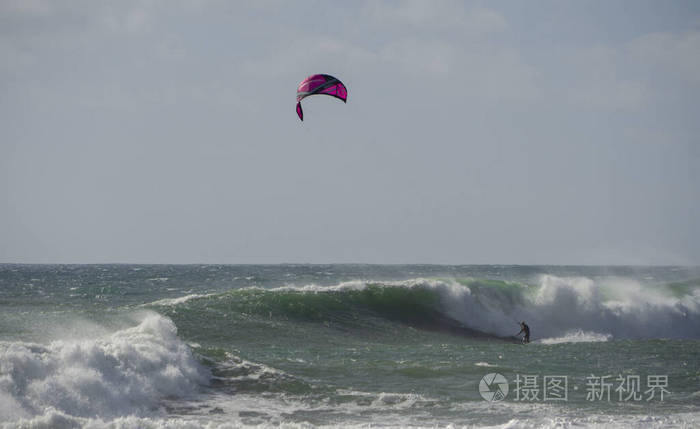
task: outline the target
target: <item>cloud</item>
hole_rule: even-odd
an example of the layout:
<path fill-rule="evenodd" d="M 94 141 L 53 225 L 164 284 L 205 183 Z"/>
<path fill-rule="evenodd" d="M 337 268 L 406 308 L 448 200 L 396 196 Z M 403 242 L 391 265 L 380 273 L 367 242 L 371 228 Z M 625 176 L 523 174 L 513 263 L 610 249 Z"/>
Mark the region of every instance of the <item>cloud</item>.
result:
<path fill-rule="evenodd" d="M 129 35 L 136 35 L 145 33 L 153 30 L 154 26 L 153 14 L 149 9 L 147 3 L 141 3 L 124 8 L 119 8 L 105 7 L 99 14 L 99 19 L 102 25 L 111 32 Z"/>
<path fill-rule="evenodd" d="M 648 34 L 635 39 L 627 45 L 626 52 L 632 65 L 647 72 L 647 79 L 653 79 L 655 83 L 665 83 L 655 79 L 656 75 L 662 75 L 672 80 L 674 84 L 691 85 L 697 89 L 700 85 L 700 32 L 692 31 L 680 34 L 666 33 L 658 33 Z"/>
<path fill-rule="evenodd" d="M 696 32 L 680 33 L 655 33 L 642 35 L 626 42 L 593 45 L 572 50 L 554 52 L 548 64 L 540 65 L 549 83 L 549 95 L 574 108 L 637 113 L 651 109 L 668 96 L 678 99 L 694 100 L 700 87 L 700 33 Z"/>
<path fill-rule="evenodd" d="M 338 71 L 345 70 L 359 71 L 366 76 L 393 77 L 391 82 L 384 81 L 385 85 L 391 85 L 403 78 L 411 79 L 412 94 L 421 91 L 421 98 L 431 97 L 427 90 L 437 94 L 451 93 L 454 99 L 476 96 L 480 101 L 533 100 L 541 94 L 536 81 L 537 71 L 523 60 L 517 50 L 502 41 L 492 41 L 487 36 L 507 29 L 507 22 L 498 12 L 484 8 L 467 8 L 462 2 L 450 1 L 432 3 L 408 1 L 399 3 L 367 2 L 359 14 L 362 18 L 355 28 L 342 29 L 340 35 L 331 35 L 312 26 L 295 27 L 283 41 L 275 40 L 242 61 L 241 71 L 247 76 L 281 77 L 294 72 L 301 75 L 321 70 L 329 72 L 327 65 L 332 64 Z"/>
<path fill-rule="evenodd" d="M 492 9 L 478 8 L 467 9 L 464 3 L 459 1 L 446 1 L 428 2 L 417 0 L 411 0 L 392 4 L 385 2 L 368 2 L 365 6 L 363 13 L 373 24 L 380 27 L 391 26 L 405 27 L 409 31 L 421 30 L 432 31 L 456 31 L 464 35 L 472 37 L 482 36 L 504 30 L 507 26 L 505 19 L 498 13 Z"/>
<path fill-rule="evenodd" d="M 389 43 L 382 48 L 379 55 L 382 61 L 392 63 L 401 71 L 405 74 L 426 78 L 443 77 L 447 77 L 454 68 L 454 64 L 456 60 L 456 53 L 454 48 L 450 44 L 438 41 L 426 41 L 411 38 L 392 42 Z"/>
<path fill-rule="evenodd" d="M 51 3 L 47 0 L 3 0 L 0 4 L 0 14 L 4 14 L 11 13 L 23 15 L 43 15 L 48 14 L 51 10 Z"/>
<path fill-rule="evenodd" d="M 297 74 L 312 73 L 319 70 L 330 73 L 328 69 L 328 64 L 333 64 L 335 68 L 349 69 L 362 67 L 377 61 L 377 54 L 365 48 L 342 39 L 328 36 L 312 34 L 299 34 L 290 40 L 281 42 L 262 51 L 262 55 L 255 54 L 245 59 L 241 62 L 240 70 L 247 76 L 274 77 L 285 76 L 293 72 Z"/>
<path fill-rule="evenodd" d="M 18 167 L 4 170 L 11 191 L 23 196 L 26 230 L 46 231 L 56 224 L 32 198 L 56 201 L 77 184 L 111 189 L 111 193 L 94 191 L 93 198 L 117 194 L 154 212 L 142 225 L 160 226 L 162 217 L 147 192 L 131 197 L 130 191 L 167 177 L 157 191 L 173 213 L 185 201 L 196 214 L 201 207 L 219 206 L 222 211 L 208 210 L 214 225 L 238 224 L 241 230 L 301 231 L 298 236 L 338 224 L 372 226 L 387 218 L 385 237 L 428 236 L 433 226 L 488 241 L 478 258 L 495 260 L 532 254 L 526 247 L 503 254 L 504 243 L 542 241 L 528 261 L 565 261 L 575 238 L 583 238 L 582 253 L 596 242 L 617 239 L 594 231 L 622 230 L 656 245 L 664 235 L 641 237 L 671 222 L 667 230 L 685 236 L 693 224 L 689 215 L 698 205 L 690 196 L 698 177 L 691 165 L 698 153 L 696 112 L 700 79 L 700 32 L 677 27 L 667 32 L 619 33 L 619 28 L 576 13 L 577 7 L 562 6 L 564 14 L 520 15 L 522 8 L 486 2 L 488 8 L 461 1 L 340 3 L 264 1 L 249 4 L 219 0 L 184 1 L 60 2 L 0 0 L 0 108 L 7 119 L 3 137 L 22 157 L 4 149 L 0 162 Z M 303 77 L 316 72 L 335 74 L 349 86 L 351 103 L 329 111 L 328 120 L 299 125 L 293 111 L 295 87 Z M 67 231 L 81 231 L 81 213 L 91 213 L 90 199 L 61 204 Z M 123 170 L 114 159 L 118 153 L 127 154 L 121 162 L 144 162 L 135 174 L 110 177 L 68 174 L 96 164 L 94 172 Z M 12 246 L 51 255 L 16 235 L 4 248 L 5 259 L 12 259 Z M 178 187 L 205 188 L 224 182 L 217 198 L 198 192 L 181 193 Z M 231 191 L 250 210 L 245 214 L 220 202 Z M 430 259 L 455 258 L 449 249 L 463 251 L 458 239 Z M 170 225 L 187 227 L 196 216 L 174 214 Z M 30 151 L 49 155 L 60 145 L 61 165 L 44 154 L 44 165 Z M 378 207 L 359 222 L 351 207 Z M 109 231 L 110 216 L 99 212 L 94 225 Z M 578 22 L 586 34 L 567 33 L 568 20 Z M 378 244 L 373 240 L 348 248 L 348 255 Z M 667 248 L 695 255 L 698 247 L 671 245 Z M 200 166 L 191 163 L 194 152 L 212 157 Z M 304 210 L 330 208 L 327 216 L 307 216 Z M 298 195 L 297 188 L 310 197 L 278 203 L 282 197 Z M 678 259 L 648 252 L 648 261 Z M 536 19 L 557 19 L 555 31 Z M 312 108 L 337 101 L 317 99 L 307 107 Z M 624 228 L 633 212 L 637 228 Z M 528 206 L 527 213 L 512 213 L 512 207 Z M 35 177 L 38 166 L 54 174 Z M 612 252 L 602 262 L 623 260 Z M 97 148 L 92 154 L 79 151 L 80 146 Z M 280 205 L 292 220 L 283 223 Z M 224 150 L 210 142 L 227 141 Z M 224 161 L 241 160 L 235 169 Z M 403 220 L 395 226 L 389 225 L 394 216 Z M 579 263 L 594 257 L 581 253 Z M 269 249 L 283 243 L 270 239 Z M 123 223 L 141 225 L 140 218 Z M 299 227 L 297 219 L 313 226 Z M 307 259 L 309 248 L 298 253 Z"/>
<path fill-rule="evenodd" d="M 649 90 L 646 84 L 637 77 L 629 67 L 624 48 L 620 46 L 596 45 L 567 54 L 564 60 L 564 72 L 568 79 L 565 89 L 567 101 L 580 108 L 635 111 L 641 109 L 648 104 Z"/>

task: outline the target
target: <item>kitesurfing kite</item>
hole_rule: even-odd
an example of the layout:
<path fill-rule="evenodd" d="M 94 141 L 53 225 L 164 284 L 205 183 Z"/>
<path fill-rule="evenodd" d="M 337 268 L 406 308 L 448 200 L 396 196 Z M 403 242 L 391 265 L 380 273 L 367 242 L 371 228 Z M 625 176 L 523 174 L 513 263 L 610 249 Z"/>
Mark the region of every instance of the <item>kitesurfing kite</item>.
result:
<path fill-rule="evenodd" d="M 343 83 L 333 76 L 322 74 L 315 74 L 304 79 L 299 85 L 297 91 L 297 98 L 296 111 L 301 121 L 303 121 L 303 113 L 301 105 L 301 100 L 311 95 L 323 94 L 335 97 L 345 102 L 347 101 L 347 90 Z"/>

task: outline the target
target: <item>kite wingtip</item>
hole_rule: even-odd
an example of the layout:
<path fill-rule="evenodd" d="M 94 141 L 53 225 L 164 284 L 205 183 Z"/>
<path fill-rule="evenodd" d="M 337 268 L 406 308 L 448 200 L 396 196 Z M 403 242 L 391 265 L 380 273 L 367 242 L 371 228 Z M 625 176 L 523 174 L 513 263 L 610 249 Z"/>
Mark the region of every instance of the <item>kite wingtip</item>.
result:
<path fill-rule="evenodd" d="M 302 110 L 300 102 L 297 102 L 296 109 L 297 114 L 300 120 L 303 122 L 303 110 Z"/>

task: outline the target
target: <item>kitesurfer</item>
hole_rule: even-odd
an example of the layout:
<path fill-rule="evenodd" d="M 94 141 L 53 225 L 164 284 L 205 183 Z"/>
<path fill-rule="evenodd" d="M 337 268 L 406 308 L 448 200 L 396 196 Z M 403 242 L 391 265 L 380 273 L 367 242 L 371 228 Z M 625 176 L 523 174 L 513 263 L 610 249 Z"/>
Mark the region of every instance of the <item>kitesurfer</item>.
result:
<path fill-rule="evenodd" d="M 530 342 L 530 330 L 529 326 L 525 323 L 525 321 L 520 322 L 521 329 L 516 336 L 521 335 L 519 334 L 524 333 L 524 336 L 521 343 L 525 344 Z"/>

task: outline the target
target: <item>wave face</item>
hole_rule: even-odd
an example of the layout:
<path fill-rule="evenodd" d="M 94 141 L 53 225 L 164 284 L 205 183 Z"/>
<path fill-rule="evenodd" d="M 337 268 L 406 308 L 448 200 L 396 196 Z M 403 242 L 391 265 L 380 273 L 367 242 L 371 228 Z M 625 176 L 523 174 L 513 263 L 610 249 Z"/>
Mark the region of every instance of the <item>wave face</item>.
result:
<path fill-rule="evenodd" d="M 343 329 L 382 329 L 383 322 L 398 322 L 421 328 L 450 331 L 467 336 L 511 337 L 519 330 L 518 321 L 526 321 L 531 328 L 533 337 L 543 339 L 553 337 L 549 342 L 601 341 L 606 339 L 655 338 L 700 338 L 700 285 L 692 282 L 681 285 L 645 286 L 629 279 L 609 279 L 598 281 L 580 277 L 560 277 L 543 274 L 535 284 L 476 279 L 414 279 L 402 281 L 351 281 L 332 286 L 285 287 L 273 289 L 245 288 L 207 296 L 191 296 L 187 299 L 152 303 L 155 307 L 180 305 L 190 308 L 200 307 L 223 314 L 330 324 Z"/>
<path fill-rule="evenodd" d="M 6 421 L 43 415 L 48 410 L 55 410 L 55 413 L 84 418 L 107 418 L 130 415 L 140 415 L 158 412 L 164 398 L 190 396 L 209 381 L 208 370 L 199 364 L 185 344 L 178 339 L 176 327 L 170 319 L 154 314 L 145 315 L 137 326 L 121 330 L 99 338 L 55 341 L 47 345 L 17 342 L 0 342 L 0 414 Z"/>

